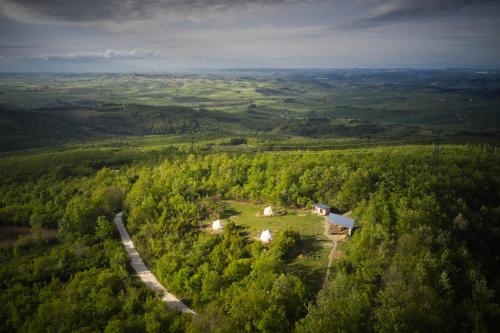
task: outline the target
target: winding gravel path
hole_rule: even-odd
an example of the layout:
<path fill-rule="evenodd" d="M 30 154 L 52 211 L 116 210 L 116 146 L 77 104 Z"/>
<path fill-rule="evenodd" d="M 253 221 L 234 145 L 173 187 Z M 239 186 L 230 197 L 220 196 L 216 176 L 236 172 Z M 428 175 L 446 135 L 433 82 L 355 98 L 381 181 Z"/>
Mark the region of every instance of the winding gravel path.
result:
<path fill-rule="evenodd" d="M 326 288 L 328 281 L 331 269 L 332 264 L 335 257 L 335 255 L 339 238 L 339 235 L 331 235 L 329 232 L 329 228 L 330 224 L 325 216 L 324 225 L 324 236 L 333 242 L 333 244 L 330 252 L 328 258 L 328 262 L 326 271 L 323 282 L 322 289 Z M 351 216 L 351 211 L 349 211 L 342 215 L 345 216 Z"/>
<path fill-rule="evenodd" d="M 120 234 L 121 240 L 131 261 L 131 265 L 141 280 L 145 285 L 156 293 L 162 296 L 162 300 L 166 303 L 168 308 L 174 310 L 179 310 L 184 313 L 196 314 L 193 310 L 188 307 L 172 294 L 168 292 L 166 288 L 162 286 L 158 280 L 146 266 L 136 249 L 123 223 L 122 216 L 122 211 L 114 216 L 114 222 Z"/>
<path fill-rule="evenodd" d="M 325 289 L 328 283 L 330 273 L 332 264 L 334 259 L 337 246 L 337 244 L 338 236 L 329 234 L 329 224 L 325 217 L 324 226 L 324 236 L 329 239 L 333 242 L 328 258 L 328 262 L 326 271 L 323 282 L 322 289 Z"/>

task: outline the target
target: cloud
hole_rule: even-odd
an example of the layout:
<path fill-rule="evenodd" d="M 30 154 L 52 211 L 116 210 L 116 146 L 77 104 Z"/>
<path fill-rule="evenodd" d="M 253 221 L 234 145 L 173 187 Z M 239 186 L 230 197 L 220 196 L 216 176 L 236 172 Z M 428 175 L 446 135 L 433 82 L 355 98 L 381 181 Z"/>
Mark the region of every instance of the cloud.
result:
<path fill-rule="evenodd" d="M 241 66 L 339 66 L 343 64 L 356 65 L 431 62 L 459 62 L 467 58 L 470 62 L 498 64 L 499 0 L 243 0 L 0 0 L 0 54 L 6 69 L 14 68 L 14 62 L 20 65 L 16 68 L 68 70 L 77 68 L 109 70 L 113 64 L 126 70 L 133 65 L 143 68 L 222 67 Z"/>
<path fill-rule="evenodd" d="M 379 26 L 402 21 L 410 21 L 455 11 L 467 6 L 488 3 L 500 3 L 500 0 L 91 0 L 79 1 L 57 0 L 0 0 L 0 13 L 4 16 L 23 22 L 32 23 L 65 23 L 91 26 L 101 24 L 115 31 L 148 31 L 158 30 L 158 25 L 165 27 L 171 24 L 184 23 L 229 22 L 234 23 L 244 18 L 252 15 L 289 9 L 292 5 L 329 3 L 333 11 L 342 13 L 350 7 L 349 16 L 343 24 L 344 28 L 361 28 Z"/>
<path fill-rule="evenodd" d="M 149 49 L 141 49 L 123 50 L 109 49 L 101 52 L 82 52 L 62 54 L 27 56 L 5 57 L 6 58 L 21 60 L 57 60 L 78 61 L 111 60 L 140 59 L 160 58 L 161 54 L 155 50 Z"/>
<path fill-rule="evenodd" d="M 0 0 L 0 12 L 5 16 L 24 22 L 36 23 L 48 22 L 71 23 L 102 22 L 126 22 L 141 21 L 153 19 L 168 22 L 197 21 L 215 16 L 225 16 L 236 11 L 253 12 L 265 10 L 277 6 L 311 2 L 314 0 L 94 0 L 78 1 L 56 0 Z"/>
<path fill-rule="evenodd" d="M 119 50 L 109 49 L 104 52 L 99 54 L 100 57 L 107 59 L 137 59 L 154 58 L 161 57 L 160 53 L 154 50 L 150 49 L 143 49 L 123 50 Z"/>
<path fill-rule="evenodd" d="M 371 7 L 367 16 L 363 18 L 353 21 L 346 26 L 349 28 L 363 28 L 379 26 L 397 22 L 404 22 L 411 21 L 428 17 L 438 16 L 447 13 L 459 10 L 467 6 L 488 3 L 500 3 L 498 0 L 384 0 L 362 0 L 357 3 Z"/>

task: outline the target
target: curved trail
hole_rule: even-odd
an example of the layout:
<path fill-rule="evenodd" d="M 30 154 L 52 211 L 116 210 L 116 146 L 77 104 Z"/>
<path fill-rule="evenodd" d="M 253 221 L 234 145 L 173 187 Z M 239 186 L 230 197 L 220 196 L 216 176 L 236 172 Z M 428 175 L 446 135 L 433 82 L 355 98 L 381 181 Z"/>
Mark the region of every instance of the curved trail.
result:
<path fill-rule="evenodd" d="M 122 244 L 124 245 L 127 254 L 131 261 L 131 265 L 141 280 L 145 285 L 156 293 L 162 295 L 162 299 L 166 304 L 169 309 L 175 310 L 179 310 L 184 313 L 196 314 L 193 310 L 188 307 L 172 294 L 167 291 L 165 287 L 163 287 L 157 279 L 147 267 L 137 251 L 123 223 L 122 216 L 122 211 L 114 216 L 114 222 L 117 227 L 120 234 Z"/>
<path fill-rule="evenodd" d="M 324 225 L 324 236 L 329 239 L 333 241 L 332 247 L 329 254 L 327 267 L 322 286 L 322 289 L 325 289 L 328 282 L 329 277 L 336 250 L 337 246 L 337 242 L 338 236 L 336 235 L 330 235 L 328 231 L 329 229 L 329 224 L 325 218 Z"/>
<path fill-rule="evenodd" d="M 324 224 L 324 236 L 333 242 L 333 244 L 330 252 L 328 258 L 328 262 L 326 271 L 323 282 L 322 289 L 325 289 L 328 283 L 328 281 L 331 269 L 332 264 L 335 257 L 336 249 L 337 251 L 337 246 L 339 239 L 339 235 L 331 235 L 329 232 L 329 224 L 326 218 L 325 217 Z M 351 211 L 344 213 L 343 216 L 349 216 L 351 215 Z"/>

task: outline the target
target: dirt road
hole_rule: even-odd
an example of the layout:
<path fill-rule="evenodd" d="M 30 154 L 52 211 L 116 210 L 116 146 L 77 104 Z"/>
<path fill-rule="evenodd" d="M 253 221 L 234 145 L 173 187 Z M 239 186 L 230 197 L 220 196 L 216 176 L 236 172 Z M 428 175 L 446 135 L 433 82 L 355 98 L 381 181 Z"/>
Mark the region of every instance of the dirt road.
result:
<path fill-rule="evenodd" d="M 324 289 L 327 285 L 331 269 L 332 264 L 334 259 L 337 246 L 338 236 L 339 235 L 333 235 L 329 234 L 328 229 L 329 231 L 329 224 L 325 218 L 324 225 L 324 236 L 329 239 L 332 240 L 333 244 L 328 257 L 328 262 L 326 271 L 323 282 L 322 289 Z"/>
<path fill-rule="evenodd" d="M 114 217 L 114 222 L 117 227 L 120 234 L 121 240 L 130 259 L 132 268 L 134 269 L 141 280 L 145 285 L 156 293 L 162 296 L 162 300 L 166 303 L 168 308 L 174 310 L 179 310 L 184 313 L 196 314 L 193 310 L 188 307 L 172 294 L 167 291 L 165 287 L 163 287 L 157 279 L 147 267 L 137 251 L 123 223 L 122 216 L 122 211 Z"/>

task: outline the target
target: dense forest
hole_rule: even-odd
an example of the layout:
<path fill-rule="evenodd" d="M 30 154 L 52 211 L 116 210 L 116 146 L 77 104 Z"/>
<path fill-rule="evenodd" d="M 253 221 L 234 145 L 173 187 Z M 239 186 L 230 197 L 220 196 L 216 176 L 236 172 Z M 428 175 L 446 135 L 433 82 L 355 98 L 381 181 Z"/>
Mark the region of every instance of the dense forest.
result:
<path fill-rule="evenodd" d="M 0 222 L 2 228 L 31 228 L 33 233 L 1 248 L 0 289 L 0 331 L 212 332 L 442 331 L 493 331 L 500 323 L 500 254 L 497 244 L 500 239 L 500 150 L 492 146 L 445 145 L 439 150 L 430 146 L 383 147 L 312 152 L 207 152 L 196 154 L 177 152 L 130 153 L 126 156 L 95 150 L 91 155 L 75 151 L 68 159 L 64 151 L 27 154 L 1 161 Z M 351 210 L 356 222 L 356 228 L 343 259 L 335 261 L 327 286 L 323 290 L 310 285 L 308 271 L 292 269 L 289 263 L 297 253 L 302 235 L 292 230 L 280 231 L 267 246 L 250 238 L 241 228 L 229 222 L 221 234 L 206 233 L 202 226 L 225 212 L 227 200 L 267 203 L 283 208 L 306 207 L 315 202 L 325 202 L 340 214 Z M 112 222 L 115 212 L 125 211 L 127 227 L 141 255 L 166 287 L 197 311 L 197 316 L 187 316 L 169 310 L 132 275 Z M 57 238 L 46 237 L 56 229 Z"/>

